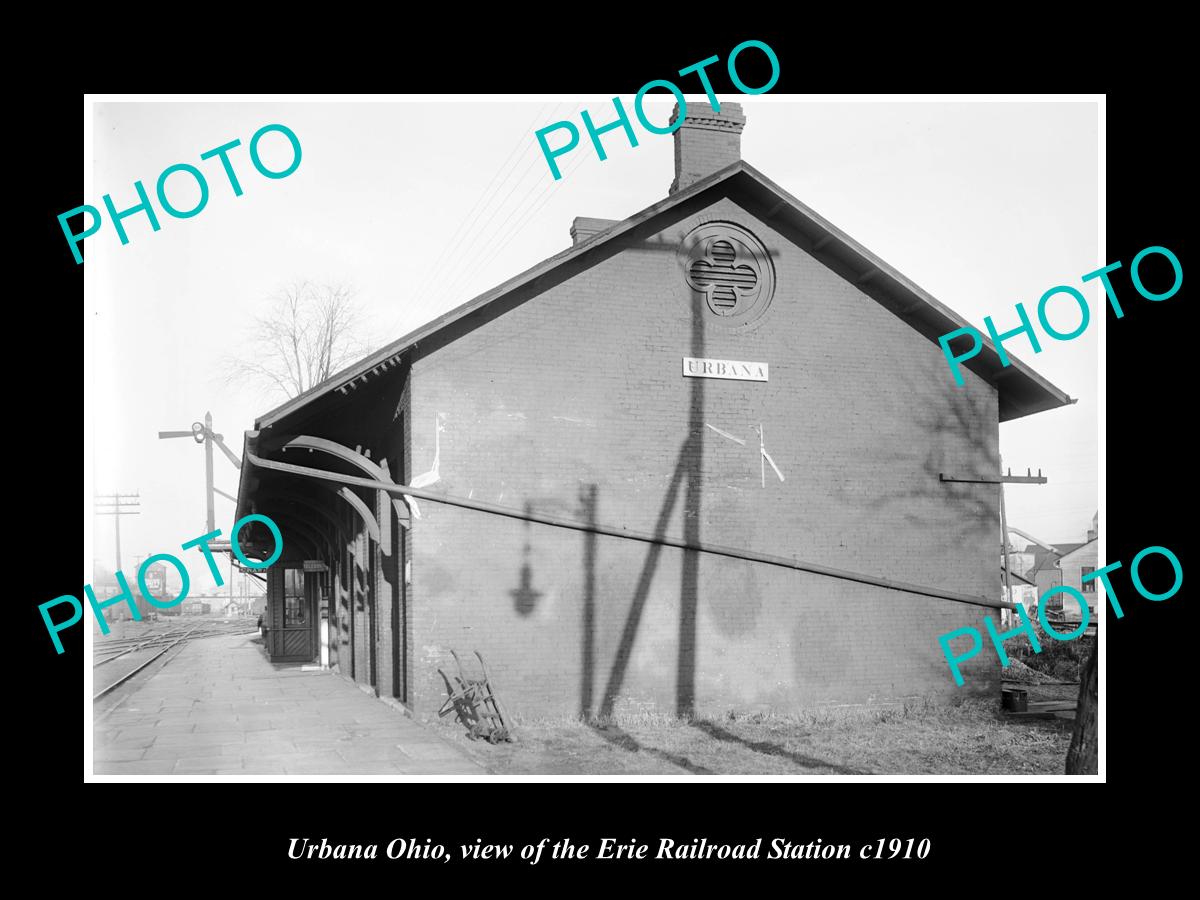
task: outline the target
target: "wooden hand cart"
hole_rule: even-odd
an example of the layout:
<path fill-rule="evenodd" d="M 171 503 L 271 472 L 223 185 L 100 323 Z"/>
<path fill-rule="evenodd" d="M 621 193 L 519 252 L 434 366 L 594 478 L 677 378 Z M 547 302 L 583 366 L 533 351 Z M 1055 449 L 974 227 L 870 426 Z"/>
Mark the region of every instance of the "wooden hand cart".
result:
<path fill-rule="evenodd" d="M 448 696 L 437 714 L 442 717 L 456 711 L 459 721 L 467 728 L 470 739 L 484 739 L 491 743 L 514 740 L 511 730 L 505 718 L 500 702 L 491 685 L 488 669 L 480 653 L 475 651 L 483 677 L 471 677 L 467 675 L 456 651 L 450 650 L 457 667 L 457 673 L 449 677 L 443 669 L 438 670 L 446 684 Z"/>

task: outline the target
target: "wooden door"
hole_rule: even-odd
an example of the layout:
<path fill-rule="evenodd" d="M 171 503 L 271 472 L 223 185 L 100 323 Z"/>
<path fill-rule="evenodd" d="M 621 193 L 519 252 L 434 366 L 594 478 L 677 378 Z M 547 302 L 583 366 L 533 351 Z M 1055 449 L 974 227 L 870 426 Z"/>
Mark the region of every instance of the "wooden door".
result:
<path fill-rule="evenodd" d="M 272 617 L 272 645 L 271 654 L 273 660 L 310 662 L 313 657 L 313 621 L 314 615 L 310 594 L 306 587 L 307 578 L 302 570 L 295 568 L 283 569 L 282 588 L 277 600 L 277 607 Z"/>

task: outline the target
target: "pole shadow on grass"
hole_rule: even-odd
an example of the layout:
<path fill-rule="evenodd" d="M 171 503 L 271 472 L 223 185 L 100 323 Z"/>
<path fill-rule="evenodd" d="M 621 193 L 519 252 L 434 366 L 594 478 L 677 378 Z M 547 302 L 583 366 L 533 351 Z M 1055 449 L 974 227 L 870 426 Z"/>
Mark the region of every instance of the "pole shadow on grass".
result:
<path fill-rule="evenodd" d="M 739 744 L 761 754 L 782 757 L 806 768 L 828 768 L 838 774 L 853 775 L 868 775 L 874 773 L 841 765 L 790 751 L 776 744 L 764 741 L 750 741 L 722 728 L 714 723 L 703 720 L 694 720 L 689 723 L 699 730 L 718 740 Z"/>
<path fill-rule="evenodd" d="M 712 770 L 692 762 L 686 757 L 655 748 L 643 746 L 634 738 L 615 724 L 602 724 L 595 720 L 589 720 L 588 724 L 596 734 L 615 746 L 632 753 L 645 753 L 660 758 L 693 774 L 702 775 L 718 774 Z"/>

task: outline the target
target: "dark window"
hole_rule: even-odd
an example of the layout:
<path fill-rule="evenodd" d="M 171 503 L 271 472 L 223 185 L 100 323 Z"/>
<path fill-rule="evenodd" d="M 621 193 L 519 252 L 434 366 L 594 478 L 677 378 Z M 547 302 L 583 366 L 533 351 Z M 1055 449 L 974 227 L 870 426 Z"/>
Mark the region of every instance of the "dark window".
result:
<path fill-rule="evenodd" d="M 306 624 L 306 601 L 304 593 L 304 573 L 300 570 L 288 568 L 285 572 L 284 591 L 284 627 Z"/>
<path fill-rule="evenodd" d="M 1083 581 L 1082 586 L 1082 593 L 1095 593 L 1096 589 L 1095 587 L 1096 581 L 1092 580 L 1093 581 Z M 1089 574 L 1095 571 L 1095 567 L 1089 566 L 1081 566 L 1081 580 Z"/>

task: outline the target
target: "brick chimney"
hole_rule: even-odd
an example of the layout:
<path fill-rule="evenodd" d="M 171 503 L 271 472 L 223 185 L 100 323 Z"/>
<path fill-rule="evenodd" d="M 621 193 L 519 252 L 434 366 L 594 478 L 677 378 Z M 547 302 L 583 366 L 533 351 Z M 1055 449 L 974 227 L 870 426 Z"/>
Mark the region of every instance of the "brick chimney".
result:
<path fill-rule="evenodd" d="M 582 217 L 576 217 L 573 222 L 570 231 L 573 246 L 576 246 L 617 224 L 616 220 Z"/>
<path fill-rule="evenodd" d="M 740 103 L 722 102 L 720 113 L 714 112 L 710 105 L 698 102 L 688 106 L 688 113 L 682 126 L 674 132 L 675 179 L 670 188 L 672 194 L 741 159 L 740 140 L 745 121 Z M 674 124 L 678 120 L 679 108 L 677 103 L 669 124 Z"/>

